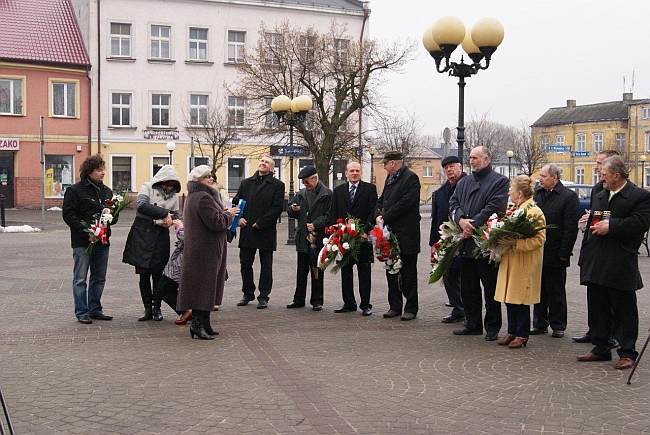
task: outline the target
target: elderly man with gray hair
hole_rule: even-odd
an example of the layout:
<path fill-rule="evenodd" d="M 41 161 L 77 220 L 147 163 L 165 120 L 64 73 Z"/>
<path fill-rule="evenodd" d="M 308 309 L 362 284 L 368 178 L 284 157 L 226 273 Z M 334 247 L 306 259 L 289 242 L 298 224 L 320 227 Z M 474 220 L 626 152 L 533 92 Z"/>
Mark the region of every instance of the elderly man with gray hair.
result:
<path fill-rule="evenodd" d="M 531 335 L 546 334 L 549 325 L 552 330 L 552 336 L 556 338 L 562 338 L 567 325 L 566 272 L 578 233 L 579 201 L 577 194 L 564 186 L 560 180 L 560 170 L 556 165 L 548 164 L 540 169 L 539 186 L 534 195 L 534 200 L 543 212 L 547 223 L 550 227 L 546 230 L 546 241 L 544 247 L 540 303 L 534 305 L 533 328 L 530 332 Z"/>
<path fill-rule="evenodd" d="M 621 370 L 631 368 L 638 355 L 635 347 L 638 336 L 638 312 L 636 296 L 636 290 L 642 288 L 643 284 L 638 265 L 638 250 L 650 225 L 650 193 L 638 187 L 628 180 L 628 170 L 620 156 L 611 156 L 604 161 L 601 173 L 604 189 L 593 198 L 591 212 L 589 217 L 579 260 L 581 285 L 587 285 L 589 310 L 592 314 L 592 342 L 594 346 L 590 352 L 577 357 L 578 361 L 586 362 L 611 360 L 609 341 L 612 329 L 620 345 L 618 352 L 620 358 L 614 367 Z"/>

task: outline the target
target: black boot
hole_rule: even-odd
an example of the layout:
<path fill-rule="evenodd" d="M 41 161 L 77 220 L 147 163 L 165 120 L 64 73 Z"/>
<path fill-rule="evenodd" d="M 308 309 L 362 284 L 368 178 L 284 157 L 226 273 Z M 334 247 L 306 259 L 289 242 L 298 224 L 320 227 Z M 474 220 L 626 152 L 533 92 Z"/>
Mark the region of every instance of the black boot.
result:
<path fill-rule="evenodd" d="M 210 313 L 208 312 L 204 317 L 203 324 L 205 329 L 207 333 L 215 337 L 219 335 L 219 333 L 213 329 L 210 323 Z"/>
<path fill-rule="evenodd" d="M 152 308 L 152 292 L 150 278 L 151 280 L 151 274 L 147 273 L 143 273 L 139 275 L 139 287 L 143 304 L 145 308 L 144 315 L 137 320 L 140 321 L 148 321 L 153 319 Z"/>
<path fill-rule="evenodd" d="M 152 317 L 154 321 L 162 321 L 163 317 L 161 311 L 161 301 L 159 300 L 154 300 L 153 302 L 152 313 Z"/>
<path fill-rule="evenodd" d="M 210 314 L 208 312 L 193 310 L 193 315 L 192 322 L 190 328 L 190 332 L 191 338 L 196 338 L 204 340 L 211 340 L 215 338 L 215 336 L 208 333 L 205 328 L 205 314 Z"/>
<path fill-rule="evenodd" d="M 152 308 L 151 306 L 145 306 L 145 309 L 144 314 L 142 317 L 138 318 L 138 321 L 148 321 L 153 319 L 153 315 Z"/>

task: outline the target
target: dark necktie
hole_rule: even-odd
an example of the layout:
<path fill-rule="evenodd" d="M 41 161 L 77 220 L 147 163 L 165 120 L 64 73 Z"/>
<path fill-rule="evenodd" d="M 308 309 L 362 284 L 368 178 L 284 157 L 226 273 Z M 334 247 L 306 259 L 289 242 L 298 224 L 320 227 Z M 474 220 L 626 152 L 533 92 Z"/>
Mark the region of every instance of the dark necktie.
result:
<path fill-rule="evenodd" d="M 354 199 L 356 190 L 356 185 L 352 184 L 350 186 L 349 195 L 349 199 L 350 203 L 352 203 Z"/>

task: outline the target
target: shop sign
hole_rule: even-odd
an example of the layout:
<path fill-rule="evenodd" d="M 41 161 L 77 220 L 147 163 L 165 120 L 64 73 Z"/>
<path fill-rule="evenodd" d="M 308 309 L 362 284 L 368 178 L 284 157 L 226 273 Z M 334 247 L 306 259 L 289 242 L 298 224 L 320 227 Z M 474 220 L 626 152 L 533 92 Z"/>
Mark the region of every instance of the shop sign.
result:
<path fill-rule="evenodd" d="M 165 130 L 155 129 L 143 129 L 143 135 L 144 139 L 161 140 L 179 140 L 179 134 L 178 130 L 172 129 Z"/>
<path fill-rule="evenodd" d="M 18 138 L 10 138 L 0 137 L 0 150 L 11 151 L 18 151 L 20 148 L 20 142 Z"/>

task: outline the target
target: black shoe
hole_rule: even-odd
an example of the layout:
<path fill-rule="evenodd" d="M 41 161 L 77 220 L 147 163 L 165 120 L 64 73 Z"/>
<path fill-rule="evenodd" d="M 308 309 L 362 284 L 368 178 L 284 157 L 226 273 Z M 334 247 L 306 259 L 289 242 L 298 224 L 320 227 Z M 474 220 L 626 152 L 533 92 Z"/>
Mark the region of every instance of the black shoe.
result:
<path fill-rule="evenodd" d="M 416 313 L 404 312 L 400 318 L 401 321 L 407 321 L 414 320 L 416 317 Z"/>
<path fill-rule="evenodd" d="M 197 329 L 190 327 L 190 334 L 192 339 L 196 338 L 204 340 L 211 340 L 215 339 L 216 335 L 212 335 L 208 333 L 205 329 L 206 328 L 201 327 Z"/>
<path fill-rule="evenodd" d="M 302 308 L 306 305 L 304 303 L 300 304 L 301 303 L 292 302 L 292 303 L 287 305 L 286 308 L 291 309 L 298 308 Z"/>
<path fill-rule="evenodd" d="M 218 332 L 214 330 L 213 329 L 210 324 L 206 324 L 208 325 L 204 325 L 204 328 L 209 335 L 215 336 L 215 337 L 219 335 L 219 332 Z"/>
<path fill-rule="evenodd" d="M 92 324 L 92 321 L 88 315 L 85 315 L 77 317 L 77 321 L 80 323 L 85 324 Z"/>
<path fill-rule="evenodd" d="M 144 314 L 142 317 L 138 318 L 138 321 L 148 321 L 153 319 L 152 307 L 146 307 L 144 313 Z"/>
<path fill-rule="evenodd" d="M 264 309 L 268 308 L 268 301 L 264 300 L 259 300 L 261 301 L 258 301 L 257 309 Z"/>
<path fill-rule="evenodd" d="M 581 336 L 572 337 L 572 340 L 577 343 L 591 343 L 591 335 L 589 334 L 583 334 L 585 335 Z"/>
<path fill-rule="evenodd" d="M 113 316 L 107 315 L 102 312 L 97 312 L 99 313 L 93 313 L 88 316 L 92 319 L 107 321 L 111 321 L 113 318 Z"/>
<path fill-rule="evenodd" d="M 563 338 L 565 334 L 566 333 L 562 330 L 554 330 L 551 335 L 554 338 Z"/>
<path fill-rule="evenodd" d="M 237 304 L 237 306 L 245 306 L 249 304 L 254 298 L 250 298 L 246 296 L 244 296 Z"/>
<path fill-rule="evenodd" d="M 362 316 L 368 316 L 372 315 L 372 309 L 368 308 L 364 308 L 362 311 Z"/>
<path fill-rule="evenodd" d="M 498 338 L 498 332 L 494 332 L 496 333 L 486 333 L 485 337 L 485 341 L 496 341 Z"/>
<path fill-rule="evenodd" d="M 392 309 L 383 314 L 384 319 L 385 318 L 392 318 L 397 317 L 401 315 L 401 313 Z"/>
<path fill-rule="evenodd" d="M 322 311 L 322 305 L 317 304 L 313 306 L 312 310 L 315 311 Z"/>
<path fill-rule="evenodd" d="M 163 319 L 163 318 L 160 307 L 153 307 L 152 312 L 152 317 L 154 321 L 162 321 Z"/>
<path fill-rule="evenodd" d="M 530 335 L 543 335 L 547 334 L 547 328 L 532 328 L 529 332 Z"/>
<path fill-rule="evenodd" d="M 482 335 L 483 333 L 482 329 L 472 329 L 465 328 L 461 329 L 452 331 L 454 335 L 458 335 L 462 336 L 467 335 Z"/>
<path fill-rule="evenodd" d="M 443 317 L 441 321 L 443 323 L 449 324 L 452 323 L 460 322 L 464 320 L 464 316 L 460 316 L 448 315 L 450 316 Z"/>
<path fill-rule="evenodd" d="M 356 307 L 344 306 L 342 308 L 334 310 L 334 313 L 341 313 L 354 312 L 358 311 Z"/>

